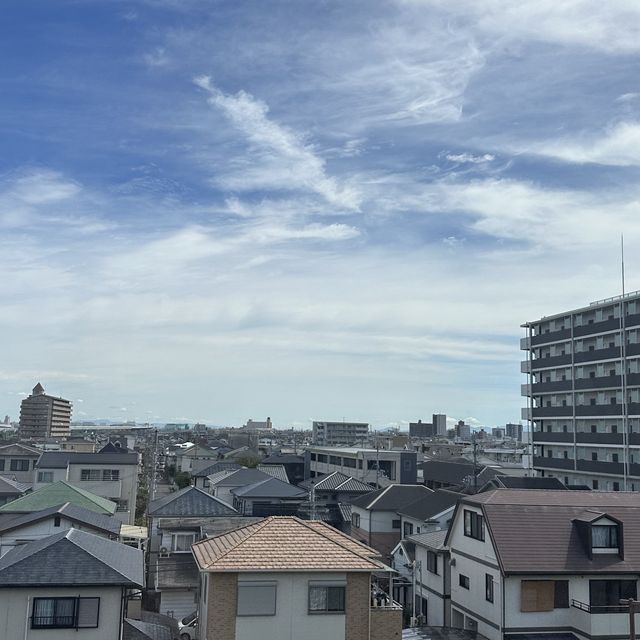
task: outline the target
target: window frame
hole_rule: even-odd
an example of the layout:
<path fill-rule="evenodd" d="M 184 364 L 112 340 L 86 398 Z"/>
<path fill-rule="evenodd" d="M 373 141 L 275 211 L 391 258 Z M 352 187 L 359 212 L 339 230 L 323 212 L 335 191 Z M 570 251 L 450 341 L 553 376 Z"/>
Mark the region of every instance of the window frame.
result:
<path fill-rule="evenodd" d="M 340 615 L 346 613 L 346 585 L 342 583 L 326 584 L 315 582 L 310 582 L 308 586 L 308 608 L 307 613 L 310 615 Z M 316 609 L 312 608 L 312 590 L 319 589 L 326 591 L 325 601 L 327 606 L 323 609 Z M 329 609 L 330 599 L 329 594 L 330 590 L 339 590 L 341 594 L 341 609 Z"/>
<path fill-rule="evenodd" d="M 277 614 L 277 581 L 239 581 L 237 584 L 237 591 L 236 614 L 237 617 L 271 617 Z M 266 613 L 261 611 L 259 612 L 247 612 L 241 611 L 241 588 L 254 588 L 273 589 L 273 608 L 272 612 Z"/>
<path fill-rule="evenodd" d="M 30 629 L 81 629 L 98 628 L 100 621 L 100 602 L 101 598 L 97 596 L 83 597 L 77 596 L 53 596 L 49 597 L 34 597 L 32 603 L 30 619 Z M 50 618 L 53 620 L 48 624 L 44 623 L 40 624 L 36 623 L 36 610 L 37 606 L 40 601 L 52 601 L 54 604 L 54 614 Z M 97 601 L 97 608 L 95 618 L 95 624 L 80 624 L 80 620 L 82 601 Z M 67 624 L 62 624 L 58 621 L 62 616 L 57 616 L 55 611 L 59 601 L 73 601 L 73 616 L 64 616 L 66 618 L 73 618 L 71 622 Z M 44 616 L 39 616 L 39 618 L 44 618 Z"/>
<path fill-rule="evenodd" d="M 427 570 L 431 573 L 438 575 L 438 554 L 433 551 L 427 550 Z"/>
<path fill-rule="evenodd" d="M 24 459 L 16 458 L 10 460 L 10 471 L 18 472 L 22 472 L 29 471 L 29 459 Z"/>
<path fill-rule="evenodd" d="M 101 481 L 102 475 L 100 469 L 85 468 L 80 470 L 80 481 L 85 481 L 96 482 Z"/>
<path fill-rule="evenodd" d="M 492 574 L 486 573 L 485 576 L 485 599 L 487 602 L 494 603 L 494 582 Z"/>
<path fill-rule="evenodd" d="M 483 515 L 472 510 L 464 509 L 463 512 L 463 526 L 464 536 L 472 538 L 481 541 L 485 542 L 485 528 Z"/>
<path fill-rule="evenodd" d="M 466 590 L 470 590 L 470 579 L 467 575 L 459 574 L 459 587 L 466 589 Z"/>

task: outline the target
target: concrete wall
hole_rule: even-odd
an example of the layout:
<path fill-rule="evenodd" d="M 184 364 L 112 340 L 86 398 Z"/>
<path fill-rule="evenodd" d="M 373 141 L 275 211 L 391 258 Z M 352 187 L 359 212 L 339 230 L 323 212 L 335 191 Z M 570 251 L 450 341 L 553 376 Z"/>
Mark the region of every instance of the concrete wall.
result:
<path fill-rule="evenodd" d="M 0 589 L 0 639 L 5 640 L 68 640 L 72 638 L 82 638 L 82 640 L 118 640 L 120 632 L 121 587 L 101 587 L 92 588 L 76 587 L 74 588 L 28 588 Z M 63 596 L 100 597 L 99 626 L 94 629 L 83 628 L 77 632 L 73 629 L 31 629 L 31 617 L 34 597 L 65 597 Z"/>
<path fill-rule="evenodd" d="M 371 624 L 370 640 L 395 640 L 402 638 L 402 609 L 382 608 L 371 608 Z"/>

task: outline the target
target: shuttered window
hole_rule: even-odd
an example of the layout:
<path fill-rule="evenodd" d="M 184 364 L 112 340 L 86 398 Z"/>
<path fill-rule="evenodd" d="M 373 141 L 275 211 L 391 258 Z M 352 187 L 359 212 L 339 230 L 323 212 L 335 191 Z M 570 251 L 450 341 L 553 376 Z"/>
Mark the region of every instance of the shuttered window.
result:
<path fill-rule="evenodd" d="M 533 612 L 550 611 L 554 609 L 555 591 L 555 581 L 531 581 L 523 580 L 521 583 L 521 612 Z"/>

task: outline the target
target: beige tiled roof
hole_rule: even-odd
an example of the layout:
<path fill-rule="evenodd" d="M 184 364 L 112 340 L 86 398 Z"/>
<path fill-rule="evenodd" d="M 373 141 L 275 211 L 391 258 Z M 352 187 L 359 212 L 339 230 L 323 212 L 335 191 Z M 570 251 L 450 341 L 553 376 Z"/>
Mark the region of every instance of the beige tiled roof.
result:
<path fill-rule="evenodd" d="M 261 571 L 377 571 L 385 568 L 376 558 L 377 552 L 320 521 L 307 521 L 294 517 L 280 517 L 272 516 L 261 521 L 199 542 L 192 546 L 192 551 L 201 570 L 242 572 Z"/>

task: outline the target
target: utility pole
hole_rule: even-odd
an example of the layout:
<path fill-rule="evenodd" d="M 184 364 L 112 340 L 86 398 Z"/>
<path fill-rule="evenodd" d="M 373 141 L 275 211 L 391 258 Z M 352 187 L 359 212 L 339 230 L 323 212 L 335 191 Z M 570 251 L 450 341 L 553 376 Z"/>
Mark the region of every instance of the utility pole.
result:
<path fill-rule="evenodd" d="M 478 445 L 476 436 L 474 433 L 473 444 L 473 459 L 474 489 L 474 493 L 477 494 L 478 490 L 477 466 L 477 449 Z"/>

